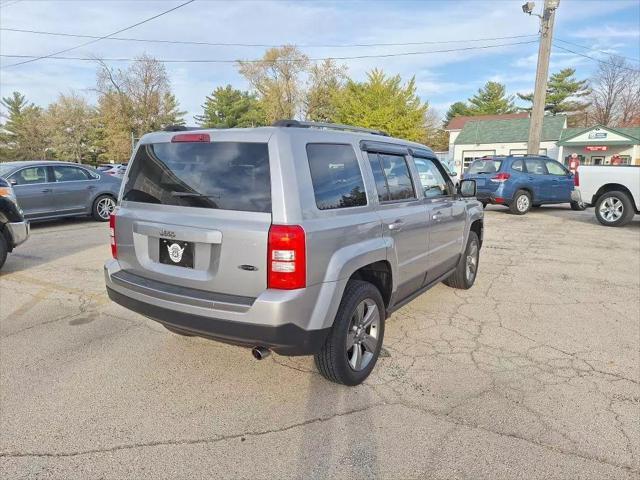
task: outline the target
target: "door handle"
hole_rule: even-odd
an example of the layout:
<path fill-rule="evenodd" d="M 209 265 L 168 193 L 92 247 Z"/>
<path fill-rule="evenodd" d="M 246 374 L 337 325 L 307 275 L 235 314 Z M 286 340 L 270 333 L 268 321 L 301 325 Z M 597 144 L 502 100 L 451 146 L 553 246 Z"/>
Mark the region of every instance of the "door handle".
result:
<path fill-rule="evenodd" d="M 433 214 L 432 217 L 433 220 L 438 221 L 440 220 L 443 214 L 441 213 L 443 212 L 437 212 Z"/>
<path fill-rule="evenodd" d="M 43 193 L 48 193 L 52 192 L 52 189 L 50 188 L 45 188 L 47 189 L 43 189 L 42 192 Z"/>
<path fill-rule="evenodd" d="M 89 187 L 88 185 L 87 190 L 95 190 L 96 188 L 96 186 L 92 185 L 90 186 Z"/>
<path fill-rule="evenodd" d="M 389 224 L 388 225 L 388 229 L 394 231 L 400 231 L 402 228 L 403 222 L 400 220 L 396 220 L 396 221 Z"/>

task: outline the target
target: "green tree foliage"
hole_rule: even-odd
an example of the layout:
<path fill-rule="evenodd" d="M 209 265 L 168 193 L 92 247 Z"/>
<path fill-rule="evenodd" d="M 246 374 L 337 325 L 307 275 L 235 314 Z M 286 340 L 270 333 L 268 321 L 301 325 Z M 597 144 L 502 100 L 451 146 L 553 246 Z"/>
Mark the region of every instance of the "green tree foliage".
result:
<path fill-rule="evenodd" d="M 571 68 L 565 68 L 551 75 L 547 85 L 546 102 L 546 110 L 553 115 L 563 113 L 569 114 L 569 123 L 572 123 L 572 117 L 578 116 L 583 117 L 585 109 L 589 106 L 589 102 L 580 101 L 581 97 L 585 97 L 591 94 L 589 86 L 588 80 L 577 80 L 575 77 L 575 69 Z M 533 93 L 526 94 L 518 94 L 518 98 L 533 105 Z M 524 109 L 530 111 L 532 107 L 528 107 Z"/>
<path fill-rule="evenodd" d="M 203 115 L 194 116 L 199 125 L 206 128 L 223 128 L 244 127 L 261 126 L 266 124 L 265 114 L 260 103 L 253 94 L 233 88 L 230 84 L 224 87 L 217 87 L 210 96 L 207 96 L 203 107 Z"/>
<path fill-rule="evenodd" d="M 82 163 L 84 161 L 93 159 L 96 152 L 96 129 L 97 125 L 96 110 L 82 97 L 74 93 L 67 95 L 61 94 L 56 101 L 47 107 L 46 114 L 47 129 L 52 148 L 56 158 L 60 160 Z"/>
<path fill-rule="evenodd" d="M 445 124 L 448 124 L 454 117 L 471 115 L 469 106 L 465 102 L 459 101 L 452 104 L 449 108 L 446 114 L 445 119 Z"/>
<path fill-rule="evenodd" d="M 301 75 L 307 71 L 309 64 L 309 59 L 296 46 L 289 45 L 278 48 L 272 48 L 267 50 L 261 61 L 238 61 L 238 72 L 244 76 L 252 87 L 256 91 L 264 109 L 267 122 L 271 123 L 280 119 L 291 119 L 297 117 L 301 111 L 304 97 L 301 85 Z"/>
<path fill-rule="evenodd" d="M 488 81 L 476 94 L 468 100 L 469 109 L 470 115 L 488 115 L 513 113 L 517 111 L 514 101 L 514 96 L 506 96 L 506 86 L 498 82 Z"/>
<path fill-rule="evenodd" d="M 45 119 L 42 109 L 29 102 L 23 94 L 14 91 L 11 96 L 3 97 L 0 102 L 7 112 L 5 116 L 7 120 L 0 127 L 0 161 L 46 159 L 49 144 Z"/>
<path fill-rule="evenodd" d="M 382 70 L 375 69 L 367 74 L 367 81 L 363 82 L 348 81 L 345 87 L 337 93 L 333 98 L 335 113 L 334 121 L 345 124 L 384 130 L 391 135 L 410 140 L 423 141 L 425 136 L 425 116 L 428 108 L 427 104 L 422 102 L 416 93 L 416 87 L 414 78 L 404 85 L 399 75 L 387 77 Z"/>
<path fill-rule="evenodd" d="M 125 70 L 114 70 L 101 61 L 97 77 L 98 105 L 98 117 L 101 131 L 102 145 L 105 151 L 103 158 L 110 161 L 122 162 L 127 160 L 131 153 L 131 136 L 138 138 L 146 133 L 164 128 L 169 125 L 184 125 L 184 112 L 179 110 L 178 102 L 171 90 L 169 79 L 164 65 L 151 57 L 142 55 Z"/>
<path fill-rule="evenodd" d="M 338 65 L 333 59 L 325 59 L 322 63 L 313 65 L 309 72 L 309 85 L 306 93 L 305 102 L 305 118 L 310 121 L 328 122 L 332 122 L 336 116 L 336 112 L 335 103 L 333 99 L 338 92 L 343 88 L 347 77 L 347 67 L 344 65 Z"/>

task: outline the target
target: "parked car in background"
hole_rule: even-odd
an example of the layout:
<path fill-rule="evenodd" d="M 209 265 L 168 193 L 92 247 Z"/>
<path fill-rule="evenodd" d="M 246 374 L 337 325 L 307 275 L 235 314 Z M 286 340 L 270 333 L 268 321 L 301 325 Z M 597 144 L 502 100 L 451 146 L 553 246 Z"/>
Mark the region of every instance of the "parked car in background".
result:
<path fill-rule="evenodd" d="M 484 205 L 493 204 L 508 206 L 512 213 L 520 215 L 527 213 L 531 208 L 549 204 L 569 203 L 574 210 L 584 210 L 584 206 L 575 190 L 575 176 L 560 163 L 548 157 L 528 155 L 524 156 L 489 156 L 475 160 L 462 178 L 476 180 L 478 198 Z"/>
<path fill-rule="evenodd" d="M 607 166 L 580 166 L 577 171 L 578 189 L 583 202 L 594 207 L 597 220 L 604 226 L 623 226 L 630 222 L 636 214 L 640 214 L 640 166 L 621 165 L 617 166 L 611 165 Z"/>
<path fill-rule="evenodd" d="M 121 179 L 97 171 L 91 167 L 67 162 L 41 161 L 21 161 L 0 164 L 0 176 L 4 177 L 12 185 L 19 204 L 28 220 L 46 220 L 61 217 L 91 215 L 96 221 L 107 221 L 115 206 L 121 183 Z"/>
<path fill-rule="evenodd" d="M 118 177 L 123 177 L 125 172 L 126 172 L 127 164 L 102 164 L 97 167 L 98 172 Z"/>
<path fill-rule="evenodd" d="M 0 176 L 0 269 L 4 264 L 8 254 L 15 248 L 27 240 L 30 231 L 29 224 L 24 218 L 23 213 L 18 204 L 15 193 L 10 183 L 5 179 Z"/>
<path fill-rule="evenodd" d="M 262 359 L 272 350 L 284 355 L 314 354 L 319 372 L 334 383 L 358 385 L 370 374 L 380 353 L 386 319 L 391 313 L 442 281 L 453 288 L 470 289 L 476 278 L 483 237 L 483 209 L 475 197 L 475 181 L 463 181 L 457 190 L 432 151 L 427 147 L 370 130 L 338 125 L 287 120 L 263 128 L 154 132 L 141 137 L 123 189 L 121 202 L 110 223 L 112 258 L 104 264 L 108 296 L 117 303 L 163 324 L 169 331 L 182 335 L 195 335 L 251 347 L 254 357 Z"/>

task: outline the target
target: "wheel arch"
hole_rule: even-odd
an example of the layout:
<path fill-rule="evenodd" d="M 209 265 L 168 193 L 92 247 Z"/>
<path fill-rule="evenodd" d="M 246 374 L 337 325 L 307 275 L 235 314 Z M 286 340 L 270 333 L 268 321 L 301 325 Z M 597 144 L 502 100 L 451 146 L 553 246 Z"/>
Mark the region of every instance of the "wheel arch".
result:
<path fill-rule="evenodd" d="M 621 184 L 615 183 L 609 183 L 600 187 L 592 199 L 591 205 L 595 205 L 601 196 L 609 192 L 614 191 L 619 191 L 623 192 L 628 195 L 634 209 L 636 209 L 636 203 L 633 195 L 629 189 L 625 186 Z"/>
<path fill-rule="evenodd" d="M 384 302 L 385 308 L 388 308 L 390 303 L 393 289 L 393 276 L 391 266 L 388 260 L 381 260 L 365 265 L 359 268 L 350 276 L 349 280 L 359 280 L 366 281 L 373 284 L 380 292 Z"/>

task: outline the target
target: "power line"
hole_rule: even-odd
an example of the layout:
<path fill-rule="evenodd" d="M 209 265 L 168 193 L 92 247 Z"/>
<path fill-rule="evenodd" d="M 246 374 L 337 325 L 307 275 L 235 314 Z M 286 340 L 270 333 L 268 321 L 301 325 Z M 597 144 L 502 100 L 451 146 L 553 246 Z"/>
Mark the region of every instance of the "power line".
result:
<path fill-rule="evenodd" d="M 605 65 L 613 65 L 612 63 L 578 52 L 574 51 L 558 45 L 554 43 L 553 46 L 559 49 L 579 56 L 587 58 Z M 631 71 L 636 73 L 640 73 L 640 70 L 635 69 L 622 66 L 617 66 L 620 68 Z"/>
<path fill-rule="evenodd" d="M 408 42 L 398 43 L 369 43 L 339 44 L 300 44 L 292 43 L 301 48 L 341 48 L 364 47 L 391 46 L 403 46 L 437 44 L 460 43 L 483 41 L 490 41 L 534 37 L 538 37 L 537 33 L 530 35 L 521 35 L 485 38 L 466 39 L 435 41 Z M 163 39 L 146 39 L 122 37 L 112 37 L 105 38 L 105 40 L 134 42 L 188 45 L 216 46 L 233 47 L 257 47 L 272 48 L 285 46 L 286 44 L 235 43 L 198 41 L 169 40 Z M 100 39 L 100 37 L 89 35 L 75 34 L 11 28 L 1 27 L 0 31 L 6 31 L 64 37 Z"/>
<path fill-rule="evenodd" d="M 5 66 L 4 68 L 11 67 L 33 62 L 47 58 L 51 58 L 57 55 L 89 45 L 108 38 L 158 18 L 176 10 L 191 3 L 196 0 L 188 0 L 186 2 L 148 18 L 129 26 L 104 36 L 98 37 L 82 44 L 49 54 L 33 58 Z"/>
<path fill-rule="evenodd" d="M 592 51 L 603 53 L 608 55 L 612 55 L 636 62 L 640 62 L 640 58 L 628 57 L 622 55 L 614 54 L 611 53 L 604 50 L 595 49 L 591 47 L 564 40 L 560 39 L 555 39 L 557 40 L 564 43 L 582 48 Z"/>
<path fill-rule="evenodd" d="M 350 60 L 376 58 L 383 58 L 420 55 L 439 53 L 444 53 L 486 49 L 511 46 L 537 43 L 537 39 L 531 41 L 517 42 L 500 44 L 468 47 L 425 51 L 406 52 L 383 54 L 360 55 L 354 56 L 336 56 L 317 58 L 310 58 L 309 61 L 340 60 Z M 238 61 L 254 63 L 268 62 L 262 59 L 240 60 L 216 59 L 155 59 L 163 63 L 237 63 Z M 134 61 L 137 59 L 131 58 L 111 58 L 107 59 L 80 57 L 69 57 L 49 56 L 48 59 L 65 60 L 94 61 L 101 60 L 107 62 L 118 62 Z M 10 55 L 2 54 L 0 57 L 11 58 L 33 58 L 32 56 L 26 55 Z M 277 63 L 278 59 L 272 62 Z"/>

